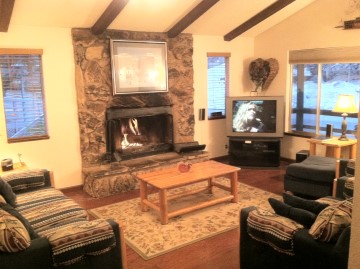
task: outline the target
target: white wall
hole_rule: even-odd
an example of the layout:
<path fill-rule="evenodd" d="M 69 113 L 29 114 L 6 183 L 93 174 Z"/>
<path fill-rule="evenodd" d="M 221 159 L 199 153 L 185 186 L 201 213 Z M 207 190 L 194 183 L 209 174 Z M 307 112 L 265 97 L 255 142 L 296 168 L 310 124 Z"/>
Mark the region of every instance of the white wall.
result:
<path fill-rule="evenodd" d="M 336 47 L 357 46 L 360 44 L 360 29 L 350 30 L 344 30 L 334 27 L 340 24 L 340 20 L 346 20 L 353 19 L 360 15 L 360 10 L 355 11 L 348 8 L 351 1 L 337 0 L 317 0 L 306 8 L 259 36 L 255 40 L 255 53 L 256 57 L 268 58 L 273 57 L 279 60 L 280 66 L 279 73 L 274 81 L 269 90 L 280 90 L 284 96 L 288 97 L 290 88 L 289 77 L 289 66 L 287 60 L 288 51 L 296 49 Z M 355 194 L 354 198 L 352 228 L 349 268 L 360 268 L 360 231 L 359 227 L 360 219 L 360 184 L 355 184 Z M 297 151 L 308 148 L 308 144 L 304 138 L 298 138 L 290 136 L 285 136 L 282 142 L 281 156 L 294 159 Z M 357 159 L 360 159 L 360 147 L 358 143 L 357 150 Z M 360 172 L 360 163 L 358 161 L 355 168 Z M 356 180 L 360 181 L 360 176 L 357 172 Z"/>
<path fill-rule="evenodd" d="M 50 139 L 44 140 L 8 144 L 6 134 L 5 119 L 3 107 L 3 99 L 0 97 L 0 159 L 8 158 L 12 158 L 14 162 L 18 161 L 18 153 L 22 153 L 22 160 L 27 164 L 29 168 L 45 168 L 54 171 L 56 188 L 61 188 L 78 185 L 82 185 L 81 172 L 80 144 L 75 85 L 74 57 L 70 29 L 59 28 L 11 27 L 7 33 L 0 33 L 0 48 L 24 48 L 43 49 L 43 70 L 45 97 L 46 104 L 48 128 Z M 2 87 L 0 82 L 0 89 L 2 97 Z"/>
<path fill-rule="evenodd" d="M 253 54 L 253 38 L 238 38 L 230 42 L 224 41 L 222 36 L 204 36 L 194 35 L 194 52 L 193 56 L 194 72 L 194 85 L 195 93 L 194 100 L 195 122 L 195 140 L 202 144 L 206 144 L 206 149 L 209 153 L 211 158 L 228 155 L 228 151 L 224 146 L 229 144 L 226 135 L 225 119 L 212 120 L 208 120 L 206 116 L 204 121 L 200 121 L 198 116 L 200 108 L 207 108 L 207 53 L 212 52 L 226 52 L 231 54 L 229 65 L 230 73 L 230 80 L 229 84 L 230 90 L 230 96 L 244 95 L 248 96 L 253 86 L 247 77 L 247 64 L 245 64 Z"/>

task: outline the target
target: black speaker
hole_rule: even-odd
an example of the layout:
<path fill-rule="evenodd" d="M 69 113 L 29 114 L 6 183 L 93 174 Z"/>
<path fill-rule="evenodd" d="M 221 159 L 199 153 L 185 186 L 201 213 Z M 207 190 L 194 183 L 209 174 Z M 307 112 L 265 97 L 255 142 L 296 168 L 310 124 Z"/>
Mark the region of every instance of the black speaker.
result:
<path fill-rule="evenodd" d="M 205 120 L 205 109 L 203 108 L 201 109 L 199 109 L 199 120 Z"/>
<path fill-rule="evenodd" d="M 331 138 L 333 135 L 333 124 L 327 124 L 326 127 L 326 137 L 327 137 Z"/>

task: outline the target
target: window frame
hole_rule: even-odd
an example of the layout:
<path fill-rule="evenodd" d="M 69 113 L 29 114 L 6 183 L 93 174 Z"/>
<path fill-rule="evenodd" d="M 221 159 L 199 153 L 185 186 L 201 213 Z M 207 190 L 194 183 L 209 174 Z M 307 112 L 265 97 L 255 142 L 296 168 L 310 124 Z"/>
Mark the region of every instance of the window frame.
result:
<path fill-rule="evenodd" d="M 291 51 L 289 53 L 290 75 L 289 107 L 288 126 L 287 134 L 311 137 L 315 134 L 326 131 L 324 127 L 320 128 L 320 117 L 325 115 L 332 116 L 342 116 L 337 113 L 326 110 L 322 114 L 320 104 L 321 100 L 322 80 L 322 65 L 327 64 L 349 64 L 353 63 L 360 64 L 360 57 L 358 52 L 360 47 L 341 47 L 337 48 L 322 48 Z M 292 101 L 294 92 L 293 91 L 293 71 L 294 65 L 305 65 L 307 64 L 316 64 L 318 68 L 317 93 L 316 118 L 316 124 L 314 132 L 310 132 L 291 130 L 293 129 L 291 120 L 293 112 Z M 358 118 L 358 114 L 349 114 L 346 118 Z M 337 133 L 341 133 L 341 129 L 338 128 L 334 129 Z M 354 135 L 349 133 L 348 133 L 350 135 Z"/>
<path fill-rule="evenodd" d="M 12 56 L 10 55 L 23 56 L 30 55 L 39 57 L 39 61 L 40 65 L 38 74 L 39 78 L 37 82 L 39 85 L 39 89 L 38 93 L 41 93 L 42 106 L 42 110 L 43 114 L 42 118 L 44 126 L 41 130 L 44 134 L 35 134 L 27 136 L 23 136 L 15 138 L 9 138 L 8 132 L 8 128 L 7 114 L 5 110 L 5 90 L 3 87 L 1 69 L 0 67 L 0 78 L 3 95 L 2 95 L 6 129 L 7 141 L 9 143 L 15 143 L 20 142 L 40 140 L 49 139 L 48 127 L 47 118 L 46 102 L 45 96 L 43 78 L 43 63 L 42 59 L 43 51 L 42 49 L 20 49 L 4 48 L 0 48 L 0 55 L 5 55 Z M 24 109 L 26 110 L 21 110 L 26 112 L 28 110 Z"/>

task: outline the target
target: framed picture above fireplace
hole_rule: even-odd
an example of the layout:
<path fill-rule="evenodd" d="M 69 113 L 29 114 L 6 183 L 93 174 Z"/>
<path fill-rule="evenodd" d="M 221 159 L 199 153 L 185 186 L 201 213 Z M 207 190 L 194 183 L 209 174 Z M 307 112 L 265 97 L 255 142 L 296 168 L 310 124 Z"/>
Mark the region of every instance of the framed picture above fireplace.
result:
<path fill-rule="evenodd" d="M 125 94 L 144 93 L 167 92 L 168 90 L 167 48 L 166 42 L 146 41 L 118 40 L 110 40 L 112 71 L 113 93 L 114 95 Z"/>

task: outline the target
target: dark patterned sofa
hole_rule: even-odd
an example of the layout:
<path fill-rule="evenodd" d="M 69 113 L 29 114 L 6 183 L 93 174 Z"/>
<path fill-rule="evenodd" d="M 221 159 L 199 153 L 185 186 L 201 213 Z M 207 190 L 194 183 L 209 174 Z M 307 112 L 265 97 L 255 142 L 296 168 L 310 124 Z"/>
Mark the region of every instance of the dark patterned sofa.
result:
<path fill-rule="evenodd" d="M 125 246 L 122 229 L 116 221 L 100 219 L 89 220 L 87 212 L 71 199 L 63 195 L 61 191 L 51 187 L 52 175 L 48 170 L 35 169 L 14 173 L 8 173 L 0 175 L 0 264 L 2 269 L 40 269 L 44 268 L 75 269 L 107 268 L 121 269 L 126 268 Z"/>
<path fill-rule="evenodd" d="M 348 264 L 351 225 L 353 180 L 341 180 L 337 190 L 339 197 L 325 197 L 315 200 L 308 200 L 285 192 L 281 201 L 270 198 L 269 202 L 274 210 L 266 210 L 252 206 L 242 209 L 240 213 L 240 269 L 272 268 L 277 269 L 285 268 L 300 269 L 346 269 Z"/>

